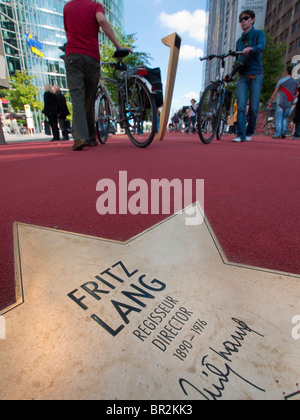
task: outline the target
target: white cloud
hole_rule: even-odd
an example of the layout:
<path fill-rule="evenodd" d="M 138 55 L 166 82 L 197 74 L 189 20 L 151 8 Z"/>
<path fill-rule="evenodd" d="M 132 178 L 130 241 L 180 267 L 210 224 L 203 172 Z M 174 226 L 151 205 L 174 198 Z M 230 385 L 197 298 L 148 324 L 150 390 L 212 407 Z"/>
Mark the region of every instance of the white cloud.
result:
<path fill-rule="evenodd" d="M 181 38 L 184 34 L 188 34 L 192 38 L 200 42 L 204 42 L 206 37 L 206 32 L 207 14 L 204 10 L 198 9 L 194 13 L 184 10 L 177 12 L 173 14 L 167 14 L 166 12 L 162 12 L 159 16 L 159 20 L 161 24 L 165 26 L 171 30 L 176 31 Z"/>
<path fill-rule="evenodd" d="M 180 55 L 180 59 L 187 60 L 191 60 L 203 56 L 204 54 L 203 50 L 201 48 L 197 48 L 193 46 L 187 45 L 183 45 L 181 46 Z"/>
<path fill-rule="evenodd" d="M 195 99 L 197 102 L 199 97 L 199 91 L 198 93 L 196 92 L 190 91 L 192 92 L 188 92 L 184 95 L 184 99 L 189 100 L 189 101 L 193 99 Z"/>

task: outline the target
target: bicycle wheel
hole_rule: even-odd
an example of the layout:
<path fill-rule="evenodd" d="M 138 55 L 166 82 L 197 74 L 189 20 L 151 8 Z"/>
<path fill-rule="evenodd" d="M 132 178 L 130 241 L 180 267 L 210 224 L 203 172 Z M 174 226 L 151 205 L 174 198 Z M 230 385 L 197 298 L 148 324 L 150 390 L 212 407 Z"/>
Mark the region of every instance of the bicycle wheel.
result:
<path fill-rule="evenodd" d="M 98 139 L 101 144 L 105 144 L 107 140 L 109 135 L 110 121 L 110 108 L 108 100 L 104 93 L 100 93 L 96 101 L 95 108 L 95 114 L 96 134 Z"/>
<path fill-rule="evenodd" d="M 267 136 L 271 136 L 275 135 L 276 130 L 275 127 L 275 123 L 272 121 L 270 121 L 266 123 L 264 127 L 264 134 Z"/>
<path fill-rule="evenodd" d="M 220 140 L 225 129 L 225 128 L 227 121 L 227 110 L 225 102 L 224 104 L 223 102 L 221 110 L 221 114 L 217 130 L 216 135 L 217 139 Z"/>
<path fill-rule="evenodd" d="M 144 148 L 150 145 L 154 138 L 157 130 L 157 107 L 154 98 L 149 91 L 143 81 L 135 78 L 129 79 L 127 87 L 128 101 L 123 97 L 121 107 L 123 117 L 125 121 L 124 127 L 126 133 L 134 145 L 138 147 Z"/>
<path fill-rule="evenodd" d="M 221 114 L 220 102 L 221 98 L 217 86 L 211 83 L 205 90 L 201 97 L 198 109 L 198 130 L 199 136 L 202 142 L 206 144 L 211 142 L 215 136 L 218 128 Z"/>

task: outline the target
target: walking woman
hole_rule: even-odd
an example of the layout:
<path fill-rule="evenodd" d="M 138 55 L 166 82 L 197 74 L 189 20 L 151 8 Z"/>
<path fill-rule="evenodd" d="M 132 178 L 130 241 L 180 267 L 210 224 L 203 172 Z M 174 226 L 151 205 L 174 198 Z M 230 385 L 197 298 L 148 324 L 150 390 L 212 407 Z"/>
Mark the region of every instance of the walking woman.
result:
<path fill-rule="evenodd" d="M 53 135 L 53 139 L 50 141 L 58 141 L 60 140 L 59 136 L 58 121 L 59 107 L 57 98 L 55 94 L 51 85 L 52 84 L 46 84 L 44 90 L 45 90 L 44 95 L 44 108 L 43 112 L 46 117 L 48 118 L 52 131 Z"/>

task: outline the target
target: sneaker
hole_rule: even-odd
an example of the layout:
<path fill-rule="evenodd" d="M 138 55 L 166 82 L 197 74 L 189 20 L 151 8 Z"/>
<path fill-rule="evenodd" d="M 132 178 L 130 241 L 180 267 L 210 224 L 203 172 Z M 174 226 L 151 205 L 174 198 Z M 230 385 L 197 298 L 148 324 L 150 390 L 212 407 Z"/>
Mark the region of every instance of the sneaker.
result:
<path fill-rule="evenodd" d="M 246 141 L 251 141 L 252 140 L 252 136 L 246 136 Z"/>
<path fill-rule="evenodd" d="M 240 137 L 236 137 L 233 141 L 233 142 L 240 143 L 242 141 Z"/>
<path fill-rule="evenodd" d="M 273 136 L 272 135 L 272 139 L 280 139 L 280 136 L 275 136 L 277 135 Z"/>
<path fill-rule="evenodd" d="M 280 139 L 285 139 L 286 137 L 285 133 L 284 135 L 283 133 L 280 137 L 282 138 Z"/>

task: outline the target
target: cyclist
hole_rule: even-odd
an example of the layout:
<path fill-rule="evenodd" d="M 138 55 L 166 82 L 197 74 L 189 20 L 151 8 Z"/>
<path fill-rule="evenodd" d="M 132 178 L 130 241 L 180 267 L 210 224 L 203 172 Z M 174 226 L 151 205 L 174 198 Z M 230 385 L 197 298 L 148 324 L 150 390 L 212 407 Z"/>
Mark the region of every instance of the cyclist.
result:
<path fill-rule="evenodd" d="M 95 137 L 95 112 L 94 108 L 100 71 L 100 60 L 98 36 L 100 26 L 117 49 L 126 49 L 133 53 L 130 48 L 123 47 L 118 41 L 110 25 L 105 16 L 104 9 L 102 5 L 92 0 L 71 0 L 64 6 L 64 26 L 67 38 L 65 65 L 66 65 L 67 80 L 73 107 L 73 119 L 72 134 L 74 139 L 73 150 L 82 150 L 84 146 L 96 146 L 98 143 Z"/>
<path fill-rule="evenodd" d="M 225 77 L 225 81 L 231 81 L 234 75 L 238 72 L 239 76 L 237 84 L 237 100 L 238 106 L 237 137 L 232 141 L 241 142 L 250 141 L 255 130 L 260 97 L 263 81 L 262 53 L 265 48 L 266 44 L 264 31 L 260 30 L 255 30 L 254 26 L 255 20 L 255 13 L 251 10 L 245 10 L 240 14 L 239 19 L 243 33 L 236 43 L 236 51 L 243 51 L 243 55 L 239 56 L 234 65 L 233 72 Z M 246 132 L 247 115 L 246 113 L 247 105 L 247 98 L 248 92 L 250 93 L 249 114 L 248 124 Z"/>

